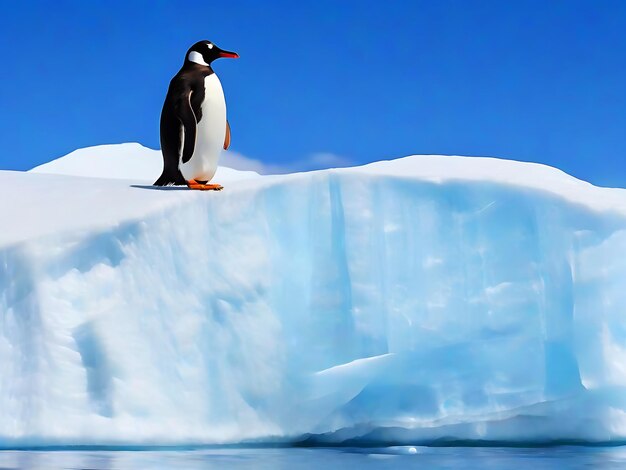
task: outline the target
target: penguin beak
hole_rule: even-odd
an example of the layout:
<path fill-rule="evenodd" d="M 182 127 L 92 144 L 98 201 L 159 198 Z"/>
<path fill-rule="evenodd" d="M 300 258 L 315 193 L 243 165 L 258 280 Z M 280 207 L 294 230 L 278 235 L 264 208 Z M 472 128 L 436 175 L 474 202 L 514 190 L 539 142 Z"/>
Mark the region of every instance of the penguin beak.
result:
<path fill-rule="evenodd" d="M 239 58 L 239 56 L 236 52 L 232 52 L 228 51 L 220 50 L 219 55 L 220 58 Z"/>

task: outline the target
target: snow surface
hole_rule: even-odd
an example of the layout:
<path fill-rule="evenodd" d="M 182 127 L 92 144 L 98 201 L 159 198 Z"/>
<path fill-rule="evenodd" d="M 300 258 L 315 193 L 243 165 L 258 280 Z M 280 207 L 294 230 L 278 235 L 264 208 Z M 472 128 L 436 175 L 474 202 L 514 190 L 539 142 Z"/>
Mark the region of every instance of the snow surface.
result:
<path fill-rule="evenodd" d="M 71 444 L 172 445 L 256 441 L 419 443 L 440 439 L 534 442 L 561 440 L 616 441 L 626 440 L 626 256 L 626 190 L 597 188 L 547 166 L 485 158 L 417 156 L 353 168 L 268 177 L 222 169 L 215 179 L 226 187 L 220 193 L 146 186 L 160 170 L 159 154 L 132 144 L 85 149 L 35 169 L 34 173 L 0 172 L 2 230 L 0 234 L 0 446 L 66 445 Z"/>

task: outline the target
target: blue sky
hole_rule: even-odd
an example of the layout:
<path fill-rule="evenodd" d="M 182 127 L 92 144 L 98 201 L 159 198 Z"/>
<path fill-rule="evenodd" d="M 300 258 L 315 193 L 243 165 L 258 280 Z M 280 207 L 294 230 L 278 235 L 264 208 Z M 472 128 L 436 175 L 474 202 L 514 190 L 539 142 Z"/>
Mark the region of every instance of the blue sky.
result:
<path fill-rule="evenodd" d="M 0 169 L 26 169 L 87 145 L 135 141 L 157 149 L 159 113 L 169 80 L 178 71 L 187 48 L 196 40 L 207 39 L 242 56 L 239 60 L 219 60 L 214 67 L 224 84 L 233 136 L 232 148 L 241 154 L 281 168 L 311 168 L 337 163 L 360 163 L 418 153 L 485 155 L 546 163 L 599 185 L 626 186 L 626 2 L 620 0 L 558 1 L 443 0 L 421 1 L 235 1 L 221 2 L 121 2 L 0 2 L 0 57 L 3 63 L 0 75 L 0 143 Z"/>

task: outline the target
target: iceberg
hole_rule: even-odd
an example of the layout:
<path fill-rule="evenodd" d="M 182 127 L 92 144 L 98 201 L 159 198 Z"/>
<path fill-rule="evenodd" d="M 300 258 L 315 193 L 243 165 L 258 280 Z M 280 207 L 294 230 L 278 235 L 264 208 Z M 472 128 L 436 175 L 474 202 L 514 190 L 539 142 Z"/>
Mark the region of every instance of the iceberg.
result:
<path fill-rule="evenodd" d="M 447 442 L 548 443 L 553 442 L 623 442 L 626 435 L 626 189 L 599 188 L 544 165 L 478 157 L 414 156 L 357 167 L 273 176 L 222 168 L 214 180 L 226 186 L 220 193 L 149 187 L 160 170 L 160 154 L 133 143 L 85 149 L 27 172 L 1 171 L 0 292 L 0 448 L 79 445 L 144 446 L 243 443 L 299 443 L 303 445 L 420 444 Z"/>

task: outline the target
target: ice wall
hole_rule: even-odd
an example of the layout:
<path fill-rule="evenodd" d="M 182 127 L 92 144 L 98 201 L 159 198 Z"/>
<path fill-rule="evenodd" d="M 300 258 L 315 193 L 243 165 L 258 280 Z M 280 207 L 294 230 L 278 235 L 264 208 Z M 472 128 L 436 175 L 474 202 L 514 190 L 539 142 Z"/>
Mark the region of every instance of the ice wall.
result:
<path fill-rule="evenodd" d="M 626 439 L 626 257 L 626 217 L 623 212 L 593 209 L 548 192 L 490 181 L 431 181 L 353 170 L 308 173 L 272 179 L 218 195 L 207 194 L 96 230 L 77 230 L 6 245 L 0 252 L 0 446 L 86 444 L 188 444 L 278 440 L 318 442 L 431 442 L 438 439 L 503 441 L 616 440 Z"/>

